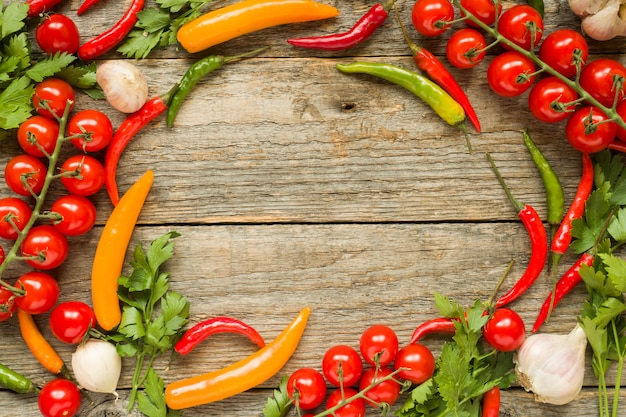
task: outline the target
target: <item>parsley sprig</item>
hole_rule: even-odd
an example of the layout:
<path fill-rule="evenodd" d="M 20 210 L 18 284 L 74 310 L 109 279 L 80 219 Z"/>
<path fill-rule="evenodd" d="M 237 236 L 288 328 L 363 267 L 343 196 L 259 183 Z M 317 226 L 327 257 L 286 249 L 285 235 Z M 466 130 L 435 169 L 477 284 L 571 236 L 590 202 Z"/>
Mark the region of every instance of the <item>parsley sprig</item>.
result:
<path fill-rule="evenodd" d="M 202 7 L 212 0 L 154 0 L 158 7 L 148 7 L 137 13 L 138 20 L 134 28 L 127 36 L 126 41 L 116 50 L 126 57 L 140 59 L 146 58 L 154 49 L 167 47 L 177 43 L 176 35 L 180 27 L 186 23 L 200 16 Z"/>

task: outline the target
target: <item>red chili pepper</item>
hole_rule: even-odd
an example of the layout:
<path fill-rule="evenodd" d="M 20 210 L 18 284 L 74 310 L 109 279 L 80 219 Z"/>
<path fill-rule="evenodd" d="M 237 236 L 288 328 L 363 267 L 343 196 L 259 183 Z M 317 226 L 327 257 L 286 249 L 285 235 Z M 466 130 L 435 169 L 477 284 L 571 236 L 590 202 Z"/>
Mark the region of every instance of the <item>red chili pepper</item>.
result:
<path fill-rule="evenodd" d="M 42 13 L 50 11 L 52 8 L 63 0 L 28 0 L 27 3 L 29 6 L 28 14 L 27 12 L 28 17 L 37 17 Z"/>
<path fill-rule="evenodd" d="M 612 143 L 608 145 L 608 148 L 612 150 L 624 153 L 626 153 L 626 142 L 617 139 L 612 142 Z"/>
<path fill-rule="evenodd" d="M 549 316 L 550 313 L 553 308 L 582 281 L 579 271 L 582 264 L 591 266 L 594 260 L 594 256 L 585 252 L 558 281 L 555 287 L 554 293 L 551 291 L 541 308 L 532 330 L 533 333 L 537 332 Z"/>
<path fill-rule="evenodd" d="M 498 417 L 499 415 L 501 399 L 500 398 L 500 389 L 497 385 L 485 393 L 483 397 L 482 410 L 481 417 Z"/>
<path fill-rule="evenodd" d="M 214 334 L 228 332 L 241 334 L 247 337 L 261 349 L 265 346 L 264 338 L 251 326 L 239 320 L 229 317 L 219 316 L 204 321 L 197 324 L 185 332 L 181 339 L 175 345 L 175 351 L 182 355 L 188 354 L 196 346 L 205 339 Z"/>
<path fill-rule="evenodd" d="M 538 214 L 534 208 L 527 204 L 525 205 L 515 199 L 498 170 L 491 156 L 486 154 L 498 179 L 509 199 L 518 212 L 518 216 L 522 222 L 530 238 L 532 250 L 530 259 L 526 270 L 511 289 L 496 301 L 496 308 L 502 307 L 521 296 L 535 281 L 543 270 L 547 259 L 548 251 L 548 242 L 546 229 Z"/>
<path fill-rule="evenodd" d="M 394 4 L 396 0 L 391 0 L 384 4 L 377 3 L 368 10 L 357 22 L 352 28 L 345 32 L 323 36 L 299 38 L 288 39 L 287 42 L 294 46 L 319 50 L 334 51 L 345 50 L 360 44 L 369 38 L 385 21 L 388 15 L 388 11 Z"/>
<path fill-rule="evenodd" d="M 126 12 L 115 25 L 103 33 L 81 45 L 78 51 L 78 56 L 83 60 L 92 60 L 113 48 L 123 40 L 133 27 L 137 21 L 137 13 L 142 10 L 145 0 L 133 0 L 129 8 Z"/>
<path fill-rule="evenodd" d="M 101 1 L 102 0 L 85 0 L 79 7 L 77 11 L 77 15 L 81 15 L 87 11 L 89 9 Z"/>
<path fill-rule="evenodd" d="M 410 340 L 409 344 L 414 344 L 418 342 L 423 336 L 434 333 L 447 334 L 451 335 L 455 334 L 456 330 L 455 322 L 453 319 L 444 317 L 434 318 L 435 319 L 428 320 L 419 325 L 414 331 Z"/>

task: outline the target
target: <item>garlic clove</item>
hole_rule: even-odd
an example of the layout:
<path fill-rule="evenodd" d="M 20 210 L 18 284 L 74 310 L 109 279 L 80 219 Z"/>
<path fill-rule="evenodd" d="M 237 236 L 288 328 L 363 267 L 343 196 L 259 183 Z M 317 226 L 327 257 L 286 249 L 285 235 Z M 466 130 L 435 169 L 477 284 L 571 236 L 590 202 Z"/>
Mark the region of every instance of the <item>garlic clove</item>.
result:
<path fill-rule="evenodd" d="M 146 102 L 148 98 L 148 87 L 147 82 L 143 74 L 138 67 L 126 60 L 110 60 L 101 64 L 96 71 L 96 81 L 102 89 L 109 104 L 119 111 L 126 113 L 132 113 L 140 109 Z"/>
<path fill-rule="evenodd" d="M 611 39 L 617 36 L 626 36 L 626 5 L 625 0 L 608 0 L 601 9 L 587 16 L 582 19 L 582 29 L 588 36 L 596 40 L 602 41 Z"/>
<path fill-rule="evenodd" d="M 578 16 L 584 17 L 585 16 L 596 13 L 604 7 L 608 0 L 567 0 L 571 10 Z"/>
<path fill-rule="evenodd" d="M 72 357 L 71 362 L 74 375 L 80 387 L 93 392 L 112 393 L 117 397 L 116 391 L 121 371 L 121 359 L 114 345 L 106 341 L 92 338 L 88 340 L 83 344 L 79 345 Z"/>

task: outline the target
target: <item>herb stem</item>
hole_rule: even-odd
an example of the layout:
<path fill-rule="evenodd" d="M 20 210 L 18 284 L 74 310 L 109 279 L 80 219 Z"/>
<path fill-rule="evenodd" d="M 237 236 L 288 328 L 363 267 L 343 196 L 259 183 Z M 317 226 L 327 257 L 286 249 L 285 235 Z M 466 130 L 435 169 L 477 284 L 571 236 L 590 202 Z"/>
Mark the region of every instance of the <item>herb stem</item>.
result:
<path fill-rule="evenodd" d="M 615 340 L 616 345 L 617 363 L 617 370 L 615 382 L 614 387 L 614 391 L 612 409 L 612 417 L 617 417 L 617 413 L 619 401 L 621 386 L 621 379 L 624 365 L 625 357 L 625 353 L 620 345 L 620 336 L 617 330 L 615 321 L 611 322 L 613 337 Z M 626 349 L 626 345 L 624 348 Z"/>

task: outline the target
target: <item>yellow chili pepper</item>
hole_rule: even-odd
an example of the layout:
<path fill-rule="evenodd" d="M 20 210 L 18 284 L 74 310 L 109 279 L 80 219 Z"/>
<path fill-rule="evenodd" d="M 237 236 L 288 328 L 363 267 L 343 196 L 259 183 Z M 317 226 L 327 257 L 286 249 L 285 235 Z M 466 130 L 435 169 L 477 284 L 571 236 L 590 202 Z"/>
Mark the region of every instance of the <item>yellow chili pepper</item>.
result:
<path fill-rule="evenodd" d="M 92 300 L 94 311 L 98 324 L 105 330 L 111 330 L 119 324 L 121 319 L 121 312 L 117 295 L 118 281 L 122 271 L 123 263 L 133 230 L 153 182 L 153 172 L 149 170 L 125 193 L 113 210 L 102 231 L 93 261 L 91 282 L 92 288 Z"/>
<path fill-rule="evenodd" d="M 242 35 L 278 25 L 318 20 L 334 17 L 339 14 L 339 10 L 334 7 L 316 2 L 312 0 L 244 0 L 239 2 L 207 13 L 181 27 L 177 34 L 178 41 L 188 52 L 193 53 L 201 51 L 218 44 L 235 38 Z"/>
<path fill-rule="evenodd" d="M 165 396 L 168 407 L 178 410 L 217 401 L 240 393 L 259 385 L 273 376 L 284 366 L 294 352 L 304 331 L 310 311 L 310 307 L 305 307 L 291 323 L 272 342 L 248 357 L 217 371 L 207 373 L 171 383 L 166 387 Z"/>
<path fill-rule="evenodd" d="M 43 367 L 54 374 L 63 373 L 65 376 L 68 372 L 63 361 L 59 355 L 41 333 L 31 315 L 31 314 L 19 308 L 17 310 L 17 316 L 21 334 L 26 344 L 33 355 Z"/>

